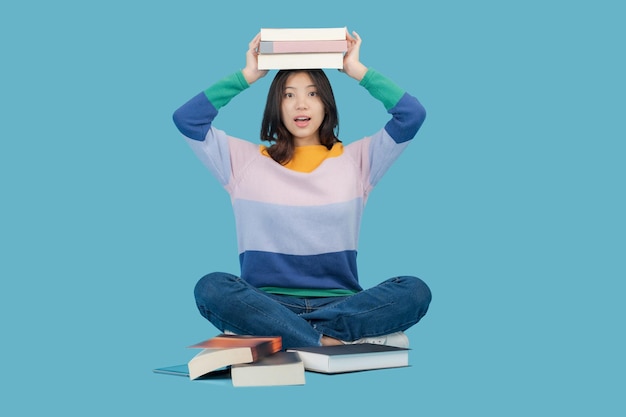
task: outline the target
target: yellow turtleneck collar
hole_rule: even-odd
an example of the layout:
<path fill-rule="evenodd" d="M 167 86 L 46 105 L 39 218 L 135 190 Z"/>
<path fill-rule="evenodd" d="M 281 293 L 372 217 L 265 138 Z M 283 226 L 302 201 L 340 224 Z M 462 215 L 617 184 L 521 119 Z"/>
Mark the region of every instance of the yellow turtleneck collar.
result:
<path fill-rule="evenodd" d="M 343 152 L 343 144 L 337 141 L 329 151 L 324 145 L 312 145 L 296 147 L 293 158 L 287 163 L 284 166 L 289 169 L 300 172 L 309 173 L 315 170 L 325 159 L 340 156 Z M 266 146 L 260 144 L 260 150 L 263 155 L 267 157 L 270 157 Z"/>

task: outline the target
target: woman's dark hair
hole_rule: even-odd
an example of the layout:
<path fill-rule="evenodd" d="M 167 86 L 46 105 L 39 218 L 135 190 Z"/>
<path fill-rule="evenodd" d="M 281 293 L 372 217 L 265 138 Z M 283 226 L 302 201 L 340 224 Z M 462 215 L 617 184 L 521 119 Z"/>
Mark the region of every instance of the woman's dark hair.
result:
<path fill-rule="evenodd" d="M 304 72 L 309 75 L 323 104 L 325 112 L 325 117 L 319 129 L 320 142 L 329 149 L 339 140 L 335 132 L 339 124 L 337 108 L 331 85 L 324 71 L 320 69 L 312 69 L 302 70 L 280 70 L 276 75 L 269 89 L 261 127 L 261 140 L 274 142 L 268 149 L 269 155 L 280 164 L 286 164 L 292 159 L 295 147 L 292 134 L 287 129 L 281 119 L 281 107 L 286 83 L 289 76 L 298 72 Z"/>

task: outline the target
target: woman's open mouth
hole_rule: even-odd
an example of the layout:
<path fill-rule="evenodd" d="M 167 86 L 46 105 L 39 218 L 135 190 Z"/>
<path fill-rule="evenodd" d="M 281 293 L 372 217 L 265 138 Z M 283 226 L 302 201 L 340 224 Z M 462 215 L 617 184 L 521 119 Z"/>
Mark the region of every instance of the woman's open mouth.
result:
<path fill-rule="evenodd" d="M 299 116 L 295 118 L 294 117 L 294 121 L 297 127 L 306 127 L 309 123 L 311 119 L 310 117 L 303 116 Z"/>

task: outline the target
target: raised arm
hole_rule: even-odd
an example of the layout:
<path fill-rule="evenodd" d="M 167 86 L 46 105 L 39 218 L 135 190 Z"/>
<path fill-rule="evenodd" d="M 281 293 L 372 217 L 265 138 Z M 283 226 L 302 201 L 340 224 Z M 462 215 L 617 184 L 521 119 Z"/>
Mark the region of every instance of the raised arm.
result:
<path fill-rule="evenodd" d="M 344 56 L 344 65 L 343 72 L 358 81 L 374 97 L 382 102 L 386 110 L 392 115 L 392 119 L 385 125 L 385 129 L 396 143 L 401 143 L 413 139 L 426 117 L 426 111 L 419 101 L 414 97 L 407 93 L 392 81 L 376 71 L 365 66 L 360 60 L 360 49 L 362 40 L 358 33 L 353 30 L 353 36 L 346 32 L 346 38 L 348 42 L 348 50 Z"/>
<path fill-rule="evenodd" d="M 220 108 L 226 105 L 229 101 L 256 81 L 266 75 L 268 71 L 258 70 L 257 57 L 257 52 L 261 34 L 257 34 L 249 44 L 246 53 L 246 65 L 243 70 L 234 73 L 220 80 L 204 91 L 196 95 L 174 112 L 173 119 L 174 123 L 182 134 L 191 139 L 198 141 L 204 141 L 214 119 L 217 115 Z"/>
<path fill-rule="evenodd" d="M 377 71 L 370 68 L 360 82 L 360 85 L 364 87 L 375 98 L 381 101 L 387 111 L 393 116 L 384 127 L 387 132 L 396 143 L 400 143 L 408 141 L 414 138 L 424 121 L 426 116 L 426 111 L 418 99 L 406 92 L 392 81 Z"/>

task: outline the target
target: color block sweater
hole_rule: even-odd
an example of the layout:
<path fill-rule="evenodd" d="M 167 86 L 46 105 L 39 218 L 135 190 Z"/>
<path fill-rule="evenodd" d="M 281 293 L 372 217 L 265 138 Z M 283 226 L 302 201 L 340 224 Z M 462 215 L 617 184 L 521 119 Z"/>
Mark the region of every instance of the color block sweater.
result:
<path fill-rule="evenodd" d="M 297 147 L 295 157 L 286 165 L 281 165 L 269 157 L 266 147 L 230 136 L 212 125 L 219 109 L 249 86 L 241 72 L 237 72 L 219 81 L 187 102 L 174 113 L 174 122 L 197 156 L 219 181 L 229 194 L 234 212 L 242 278 L 254 286 L 270 292 L 306 296 L 341 295 L 361 291 L 357 270 L 357 245 L 362 214 L 369 193 L 415 135 L 425 119 L 425 111 L 420 102 L 375 70 L 370 68 L 360 83 L 374 98 L 379 99 L 392 117 L 380 131 L 346 145 L 338 142 L 329 150 L 323 146 Z"/>

